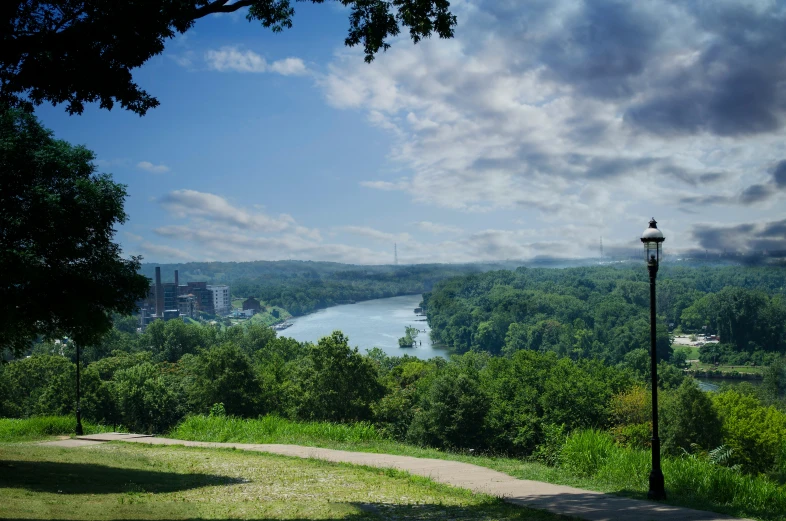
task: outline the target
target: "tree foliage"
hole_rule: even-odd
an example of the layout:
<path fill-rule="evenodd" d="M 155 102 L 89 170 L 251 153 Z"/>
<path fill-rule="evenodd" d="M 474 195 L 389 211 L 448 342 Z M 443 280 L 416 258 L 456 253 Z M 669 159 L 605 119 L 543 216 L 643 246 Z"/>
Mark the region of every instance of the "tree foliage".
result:
<path fill-rule="evenodd" d="M 52 0 L 44 1 L 6 0 L 0 10 L 0 104 L 66 103 L 67 111 L 72 114 L 83 113 L 85 103 L 98 102 L 102 108 L 111 109 L 117 103 L 123 108 L 142 115 L 159 104 L 158 100 L 135 83 L 131 71 L 162 52 L 168 40 L 191 29 L 197 20 L 212 14 L 234 12 L 248 7 L 246 18 L 276 32 L 292 27 L 295 11 L 290 0 L 181 0 L 118 2 L 98 0 Z M 442 38 L 452 38 L 456 19 L 449 9 L 449 0 L 337 0 L 349 9 L 349 30 L 344 43 L 349 46 L 362 45 L 367 63 L 378 53 L 390 47 L 389 40 L 405 28 L 415 43 L 434 34 Z M 326 0 L 309 0 L 319 5 Z"/>
<path fill-rule="evenodd" d="M 113 242 L 116 226 L 126 221 L 123 204 L 126 194 L 124 186 L 114 183 L 108 175 L 95 173 L 94 154 L 85 148 L 57 140 L 31 115 L 18 110 L 0 111 L 0 255 L 0 346 L 18 354 L 28 349 L 32 341 L 41 336 L 49 338 L 67 336 L 81 344 L 96 344 L 111 327 L 113 313 L 128 315 L 135 309 L 135 302 L 147 293 L 148 279 L 138 274 L 139 258 L 122 259 L 120 247 Z"/>

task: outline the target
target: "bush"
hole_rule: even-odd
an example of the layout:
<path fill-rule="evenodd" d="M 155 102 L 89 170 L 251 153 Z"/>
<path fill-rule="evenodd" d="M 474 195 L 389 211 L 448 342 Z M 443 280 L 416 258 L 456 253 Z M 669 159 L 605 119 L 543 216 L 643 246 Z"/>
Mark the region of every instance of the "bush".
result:
<path fill-rule="evenodd" d="M 724 444 L 733 449 L 733 463 L 740 463 L 747 472 L 766 472 L 777 471 L 782 462 L 783 445 L 786 441 L 786 415 L 775 408 L 762 406 L 758 399 L 750 395 L 744 395 L 732 390 L 714 395 L 713 400 L 722 421 Z"/>
<path fill-rule="evenodd" d="M 569 435 L 560 453 L 560 465 L 576 475 L 584 477 L 594 476 L 599 471 L 615 448 L 614 439 L 608 433 L 591 429 L 576 431 Z"/>

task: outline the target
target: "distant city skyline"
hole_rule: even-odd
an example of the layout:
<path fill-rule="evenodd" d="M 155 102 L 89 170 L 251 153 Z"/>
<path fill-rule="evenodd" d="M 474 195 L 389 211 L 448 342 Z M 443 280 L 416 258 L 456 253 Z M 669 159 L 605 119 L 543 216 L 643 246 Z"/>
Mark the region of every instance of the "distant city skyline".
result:
<path fill-rule="evenodd" d="M 146 263 L 299 259 L 364 264 L 473 262 L 544 257 L 572 259 L 598 257 L 600 236 L 606 253 L 631 248 L 653 215 L 666 236 L 665 251 L 786 251 L 786 123 L 785 8 L 777 3 L 722 1 L 696 4 L 661 0 L 645 3 L 561 1 L 538 3 L 463 0 L 451 2 L 459 23 L 454 40 L 431 39 L 414 46 L 405 34 L 371 64 L 363 62 L 362 50 L 343 48 L 349 11 L 338 5 L 297 3 L 293 28 L 276 35 L 238 13 L 201 19 L 192 31 L 167 43 L 165 52 L 135 71 L 135 81 L 162 102 L 143 119 L 117 108 L 110 112 L 89 105 L 82 116 L 68 116 L 62 107 L 40 106 L 35 112 L 57 137 L 96 151 L 98 168 L 128 186 L 128 222 L 116 234 L 126 255 L 143 255 Z"/>

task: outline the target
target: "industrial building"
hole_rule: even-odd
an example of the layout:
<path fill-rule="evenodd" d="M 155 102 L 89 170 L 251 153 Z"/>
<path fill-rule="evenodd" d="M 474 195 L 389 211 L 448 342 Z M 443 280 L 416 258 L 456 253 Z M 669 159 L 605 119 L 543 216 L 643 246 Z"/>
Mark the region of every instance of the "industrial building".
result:
<path fill-rule="evenodd" d="M 151 284 L 147 297 L 138 304 L 140 319 L 140 325 L 143 329 L 152 321 L 158 319 L 169 320 L 175 318 L 196 317 L 200 311 L 211 314 L 227 314 L 231 308 L 229 286 L 208 286 L 206 282 L 197 281 L 180 284 L 178 270 L 174 270 L 174 282 L 162 282 L 160 267 L 155 267 L 155 281 Z"/>

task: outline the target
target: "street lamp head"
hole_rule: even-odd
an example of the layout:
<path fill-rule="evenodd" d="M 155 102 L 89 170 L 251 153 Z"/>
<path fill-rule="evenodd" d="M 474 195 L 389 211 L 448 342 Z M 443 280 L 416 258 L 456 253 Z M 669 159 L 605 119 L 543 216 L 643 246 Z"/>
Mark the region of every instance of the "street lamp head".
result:
<path fill-rule="evenodd" d="M 662 254 L 662 244 L 665 239 L 662 233 L 657 227 L 657 223 L 654 218 L 650 222 L 648 228 L 642 233 L 641 242 L 643 243 L 645 251 L 645 258 L 648 264 L 659 264 Z"/>

